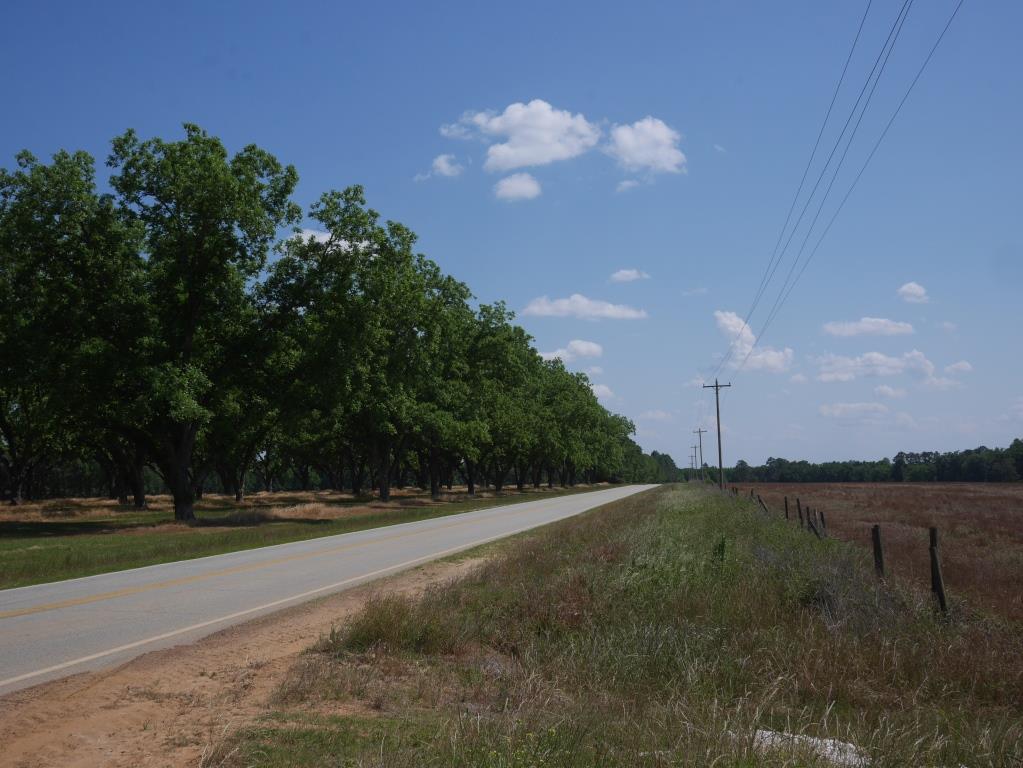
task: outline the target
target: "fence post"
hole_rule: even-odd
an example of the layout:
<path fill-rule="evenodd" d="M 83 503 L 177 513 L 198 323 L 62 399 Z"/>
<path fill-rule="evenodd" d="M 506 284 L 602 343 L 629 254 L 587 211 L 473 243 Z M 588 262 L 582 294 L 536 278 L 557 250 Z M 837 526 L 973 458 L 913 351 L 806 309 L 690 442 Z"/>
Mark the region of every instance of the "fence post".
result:
<path fill-rule="evenodd" d="M 797 507 L 800 527 L 803 528 L 804 526 L 804 518 L 800 500 L 797 496 L 796 501 Z"/>
<path fill-rule="evenodd" d="M 885 578 L 885 570 L 882 543 L 881 539 L 880 528 L 878 524 L 873 524 L 871 531 L 871 536 L 873 545 L 874 565 L 878 576 L 883 579 Z"/>
<path fill-rule="evenodd" d="M 827 526 L 825 516 L 822 510 L 819 513 L 820 520 L 822 533 L 826 538 L 827 535 Z"/>
<path fill-rule="evenodd" d="M 758 493 L 756 497 L 759 504 L 765 513 L 769 515 L 769 511 L 759 494 Z"/>
<path fill-rule="evenodd" d="M 808 519 L 807 524 L 810 530 L 814 533 L 818 540 L 822 540 L 822 537 L 820 533 L 812 520 Z"/>
<path fill-rule="evenodd" d="M 938 532 L 936 527 L 930 527 L 929 532 L 930 543 L 929 550 L 931 570 L 932 590 L 937 599 L 939 608 L 943 614 L 947 613 L 947 604 L 939 558 L 938 553 Z"/>
<path fill-rule="evenodd" d="M 785 496 L 784 499 L 784 505 L 785 519 L 788 520 L 789 518 L 789 506 L 787 496 Z"/>

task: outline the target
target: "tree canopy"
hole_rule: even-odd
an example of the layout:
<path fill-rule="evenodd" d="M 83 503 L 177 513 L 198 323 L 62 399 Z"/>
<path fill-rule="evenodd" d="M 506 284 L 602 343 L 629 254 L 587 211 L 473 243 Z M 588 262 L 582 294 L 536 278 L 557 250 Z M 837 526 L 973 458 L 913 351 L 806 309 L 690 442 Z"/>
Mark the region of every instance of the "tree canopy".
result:
<path fill-rule="evenodd" d="M 62 492 L 94 493 L 100 475 L 110 493 L 142 505 L 155 477 L 172 494 L 177 519 L 192 519 L 195 499 L 211 481 L 239 497 L 253 485 L 340 488 L 389 496 L 391 485 L 413 481 L 437 494 L 457 478 L 475 487 L 606 480 L 659 481 L 679 479 L 673 460 L 664 454 L 645 455 L 632 440 L 633 424 L 599 404 L 585 375 L 568 371 L 560 361 L 544 361 L 503 303 L 477 304 L 469 289 L 416 249 L 416 235 L 401 223 L 380 219 L 358 185 L 325 192 L 305 213 L 317 226 L 312 236 L 297 228 L 304 214 L 292 199 L 298 172 L 253 144 L 232 155 L 217 138 L 188 123 L 178 140 L 142 139 L 131 129 L 113 140 L 108 160 L 110 194 L 98 193 L 94 159 L 84 152 L 58 152 L 48 165 L 23 152 L 12 171 L 0 169 L 0 450 L 0 482 L 9 500 Z"/>

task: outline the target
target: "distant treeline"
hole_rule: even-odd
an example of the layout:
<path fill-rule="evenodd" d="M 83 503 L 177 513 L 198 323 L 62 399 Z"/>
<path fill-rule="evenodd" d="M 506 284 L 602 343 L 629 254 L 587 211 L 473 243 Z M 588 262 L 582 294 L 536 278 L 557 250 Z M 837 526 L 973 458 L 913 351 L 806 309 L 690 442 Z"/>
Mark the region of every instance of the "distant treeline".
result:
<path fill-rule="evenodd" d="M 735 467 L 724 470 L 729 482 L 789 482 L 800 483 L 823 482 L 1014 482 L 1023 480 L 1023 440 L 1016 438 L 1008 448 L 990 448 L 983 446 L 970 450 L 947 452 L 898 453 L 893 459 L 886 458 L 876 461 L 841 461 L 818 463 L 771 458 L 762 466 L 751 466 L 741 459 Z"/>
<path fill-rule="evenodd" d="M 677 479 L 670 457 L 645 456 L 631 438 L 634 424 L 600 405 L 586 376 L 542 357 L 502 303 L 478 304 L 467 287 L 415 249 L 415 233 L 369 208 L 359 185 L 325 192 L 305 211 L 292 200 L 299 174 L 254 144 L 231 156 L 217 138 L 190 124 L 181 139 L 141 139 L 132 130 L 114 139 L 106 164 L 111 173 L 99 185 L 94 159 L 85 152 L 57 152 L 48 164 L 23 151 L 11 170 L 0 169 L 0 489 L 10 501 L 59 495 L 108 494 L 141 507 L 153 489 L 171 492 L 177 519 L 193 519 L 194 500 L 212 487 L 241 497 L 249 488 L 331 488 L 388 497 L 392 486 L 415 483 L 437 495 L 445 484 L 491 487 Z"/>

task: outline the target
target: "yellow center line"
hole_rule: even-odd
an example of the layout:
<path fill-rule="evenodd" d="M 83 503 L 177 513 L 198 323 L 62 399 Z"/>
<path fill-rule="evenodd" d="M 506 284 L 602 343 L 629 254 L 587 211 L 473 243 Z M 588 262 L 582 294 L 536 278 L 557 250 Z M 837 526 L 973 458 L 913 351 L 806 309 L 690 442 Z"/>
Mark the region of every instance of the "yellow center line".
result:
<path fill-rule="evenodd" d="M 475 518 L 431 527 L 427 531 L 415 530 L 317 551 L 290 555 L 256 563 L 244 565 L 133 587 L 129 587 L 102 593 L 19 609 L 0 611 L 0 619 L 12 618 L 98 602 L 198 582 L 202 580 L 252 571 L 267 567 L 338 553 L 376 544 L 408 538 L 426 532 L 431 532 L 469 525 L 476 522 Z M 517 510 L 508 514 L 521 514 L 532 510 Z M 568 500 L 572 497 L 552 500 L 556 503 Z M 488 509 L 500 509 L 499 505 Z"/>

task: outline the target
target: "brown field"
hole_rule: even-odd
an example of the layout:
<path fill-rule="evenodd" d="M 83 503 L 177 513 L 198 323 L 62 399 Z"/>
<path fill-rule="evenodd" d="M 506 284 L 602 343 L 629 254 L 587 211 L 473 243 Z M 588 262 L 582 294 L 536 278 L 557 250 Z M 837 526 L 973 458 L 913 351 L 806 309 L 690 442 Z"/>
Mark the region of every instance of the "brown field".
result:
<path fill-rule="evenodd" d="M 971 605 L 1016 620 L 1023 620 L 1023 484 L 965 483 L 876 484 L 864 483 L 834 484 L 778 484 L 736 485 L 740 493 L 748 494 L 751 487 L 772 511 L 782 512 L 785 496 L 789 499 L 792 517 L 796 517 L 795 500 L 824 512 L 830 536 L 871 547 L 871 525 L 880 524 L 887 574 L 929 586 L 928 527 L 938 527 L 943 576 L 950 599 L 966 598 Z"/>

